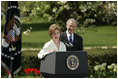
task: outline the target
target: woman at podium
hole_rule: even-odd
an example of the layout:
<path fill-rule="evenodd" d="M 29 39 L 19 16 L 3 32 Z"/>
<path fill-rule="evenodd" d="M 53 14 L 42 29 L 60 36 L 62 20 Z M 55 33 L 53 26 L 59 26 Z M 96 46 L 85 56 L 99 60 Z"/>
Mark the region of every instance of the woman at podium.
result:
<path fill-rule="evenodd" d="M 55 24 L 53 24 L 49 27 L 48 32 L 51 38 L 51 40 L 46 43 L 45 44 L 43 48 L 38 54 L 38 58 L 41 59 L 43 58 L 48 54 L 52 53 L 56 51 L 66 51 L 66 47 L 64 43 L 59 40 L 60 36 L 61 30 L 59 26 Z"/>

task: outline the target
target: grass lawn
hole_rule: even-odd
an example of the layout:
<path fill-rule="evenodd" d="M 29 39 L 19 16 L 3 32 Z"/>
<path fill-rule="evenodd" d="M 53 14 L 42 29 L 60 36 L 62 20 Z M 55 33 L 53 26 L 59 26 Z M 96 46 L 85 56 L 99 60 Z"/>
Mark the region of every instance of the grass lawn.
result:
<path fill-rule="evenodd" d="M 83 38 L 84 47 L 85 46 L 117 46 L 117 27 L 111 26 L 99 26 L 101 27 L 97 27 L 93 29 L 97 31 L 92 31 L 88 28 L 85 28 L 85 33 L 84 34 L 80 34 Z"/>
<path fill-rule="evenodd" d="M 23 23 L 22 24 L 22 47 L 25 48 L 42 48 L 45 43 L 50 40 L 50 38 L 48 34 L 48 29 L 51 23 L 49 21 L 42 19 L 38 18 L 40 17 L 35 17 L 32 19 L 31 19 L 27 17 L 23 18 L 21 18 Z M 117 28 L 116 26 L 112 26 L 108 25 L 109 26 L 97 26 L 93 29 L 96 31 L 91 31 L 90 28 L 85 28 L 84 31 L 85 29 L 84 33 L 80 34 L 82 36 L 83 38 L 83 42 L 84 46 L 117 46 Z M 23 33 L 27 28 L 31 27 L 32 27 L 32 31 L 30 32 L 29 36 L 24 35 Z M 3 30 L 4 22 L 5 22 L 3 18 L 1 22 L 2 26 L 1 30 L 1 35 L 3 34 Z M 79 34 L 78 32 L 77 32 L 78 28 L 75 32 Z"/>

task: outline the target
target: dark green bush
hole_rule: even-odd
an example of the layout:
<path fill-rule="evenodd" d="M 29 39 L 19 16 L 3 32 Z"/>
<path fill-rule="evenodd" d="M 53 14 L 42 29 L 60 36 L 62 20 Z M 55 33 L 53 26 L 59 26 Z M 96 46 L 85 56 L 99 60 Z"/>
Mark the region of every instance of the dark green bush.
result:
<path fill-rule="evenodd" d="M 107 63 L 108 65 L 112 63 L 117 63 L 117 49 L 108 48 L 108 49 L 94 48 L 89 50 L 84 50 L 87 51 L 88 59 L 91 63 L 90 64 L 90 65 L 94 65 L 103 63 Z"/>
<path fill-rule="evenodd" d="M 109 65 L 113 63 L 116 63 L 117 65 L 117 49 L 113 49 L 111 48 L 105 49 L 98 48 L 94 49 L 86 50 L 87 51 L 88 59 L 89 73 L 89 77 L 92 75 L 94 77 L 100 78 L 101 77 L 105 77 L 110 78 L 115 77 L 115 76 L 106 72 L 106 74 L 105 72 L 106 76 L 103 76 L 99 74 L 99 76 L 98 77 L 93 73 L 95 73 L 94 68 L 95 65 L 100 65 L 98 64 L 107 63 L 105 64 Z"/>

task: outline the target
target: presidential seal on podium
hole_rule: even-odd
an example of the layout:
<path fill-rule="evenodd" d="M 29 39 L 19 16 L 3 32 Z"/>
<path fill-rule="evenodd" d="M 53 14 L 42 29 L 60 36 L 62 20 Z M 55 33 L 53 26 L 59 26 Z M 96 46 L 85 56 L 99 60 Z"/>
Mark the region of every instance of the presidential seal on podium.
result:
<path fill-rule="evenodd" d="M 70 55 L 70 57 L 69 55 L 66 61 L 66 64 L 69 69 L 72 70 L 76 70 L 79 66 L 79 61 L 78 57 L 74 55 Z"/>

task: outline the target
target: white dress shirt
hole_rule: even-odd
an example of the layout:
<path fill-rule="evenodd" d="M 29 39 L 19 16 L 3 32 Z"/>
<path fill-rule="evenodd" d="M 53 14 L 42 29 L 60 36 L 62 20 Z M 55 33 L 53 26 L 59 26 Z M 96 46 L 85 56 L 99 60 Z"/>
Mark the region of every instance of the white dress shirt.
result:
<path fill-rule="evenodd" d="M 59 50 L 53 40 L 52 39 L 44 45 L 43 49 L 39 52 L 38 57 L 39 59 L 43 59 L 42 58 L 46 56 L 44 55 L 47 55 L 50 50 L 61 51 L 66 51 L 66 47 L 64 43 L 60 41 L 60 43 Z"/>
<path fill-rule="evenodd" d="M 67 37 L 69 41 L 70 39 L 69 35 L 70 36 L 72 36 L 72 41 L 74 41 L 74 33 L 71 34 L 73 35 L 70 35 L 68 31 L 66 31 Z"/>

